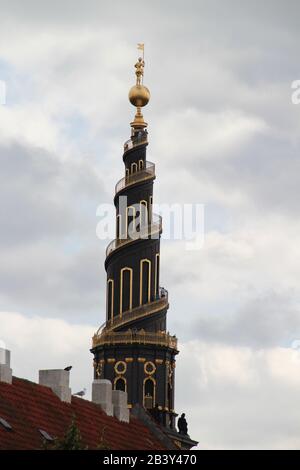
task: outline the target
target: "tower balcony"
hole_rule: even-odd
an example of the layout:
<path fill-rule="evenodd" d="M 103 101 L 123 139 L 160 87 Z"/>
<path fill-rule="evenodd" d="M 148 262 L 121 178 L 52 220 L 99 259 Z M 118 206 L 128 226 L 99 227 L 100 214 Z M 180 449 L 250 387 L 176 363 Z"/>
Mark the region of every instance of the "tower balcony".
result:
<path fill-rule="evenodd" d="M 154 301 L 141 305 L 130 310 L 124 312 L 120 315 L 113 318 L 111 323 L 107 324 L 105 322 L 105 326 L 102 331 L 104 332 L 111 331 L 124 326 L 138 320 L 150 317 L 152 315 L 160 311 L 164 308 L 168 308 L 168 291 L 160 286 L 158 296 Z M 98 333 L 100 329 L 96 332 Z"/>
<path fill-rule="evenodd" d="M 151 239 L 151 238 L 155 239 L 159 237 L 159 235 L 162 231 L 162 217 L 156 214 L 152 214 L 152 222 L 143 226 L 139 231 L 133 231 L 130 235 L 125 238 L 119 238 L 112 240 L 109 244 L 106 249 L 106 257 L 108 257 L 112 252 L 137 240 L 144 239 Z"/>
<path fill-rule="evenodd" d="M 147 131 L 141 131 L 141 130 L 137 132 L 137 133 L 124 143 L 124 153 L 125 153 L 130 150 L 141 145 L 148 143 L 148 135 Z"/>
<path fill-rule="evenodd" d="M 150 179 L 155 178 L 155 164 L 151 162 L 147 161 L 146 162 L 146 168 L 141 169 L 136 172 L 131 174 L 124 177 L 118 181 L 115 187 L 115 194 L 116 194 L 125 188 L 134 184 L 140 182 Z"/>
<path fill-rule="evenodd" d="M 94 348 L 98 346 L 106 345 L 125 344 L 148 344 L 168 347 L 172 349 L 177 350 L 177 340 L 176 336 L 171 335 L 167 332 L 147 332 L 143 330 L 140 330 L 137 332 L 130 330 L 124 332 L 102 332 L 101 335 L 94 335 L 92 342 L 92 347 Z"/>

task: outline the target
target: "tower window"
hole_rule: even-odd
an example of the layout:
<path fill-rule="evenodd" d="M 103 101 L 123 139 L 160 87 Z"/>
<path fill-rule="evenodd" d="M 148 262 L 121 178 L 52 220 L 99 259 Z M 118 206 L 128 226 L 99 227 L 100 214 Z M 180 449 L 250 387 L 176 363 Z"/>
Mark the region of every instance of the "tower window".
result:
<path fill-rule="evenodd" d="M 126 210 L 127 212 L 127 228 L 126 233 L 128 238 L 128 235 L 130 238 L 131 234 L 135 233 L 136 229 L 135 222 L 135 218 L 136 214 L 135 207 L 131 206 L 128 206 Z"/>
<path fill-rule="evenodd" d="M 126 379 L 122 377 L 118 377 L 115 381 L 114 386 L 115 384 L 115 390 L 120 390 L 125 392 L 126 390 Z"/>
<path fill-rule="evenodd" d="M 139 160 L 139 170 L 142 170 L 144 168 L 144 164 L 143 160 Z"/>
<path fill-rule="evenodd" d="M 131 173 L 136 173 L 138 168 L 137 163 L 132 163 L 131 166 Z"/>
<path fill-rule="evenodd" d="M 155 382 L 153 378 L 150 377 L 144 380 L 144 404 L 145 408 L 149 409 L 154 408 L 155 402 Z"/>
<path fill-rule="evenodd" d="M 132 268 L 126 267 L 121 269 L 120 276 L 120 316 L 125 311 L 133 309 L 132 308 Z"/>
<path fill-rule="evenodd" d="M 151 292 L 151 261 L 147 259 L 144 259 L 140 261 L 140 305 L 150 302 Z"/>
<path fill-rule="evenodd" d="M 148 220 L 148 214 L 147 201 L 145 200 L 141 200 L 140 203 L 140 227 L 142 228 L 147 226 Z"/>

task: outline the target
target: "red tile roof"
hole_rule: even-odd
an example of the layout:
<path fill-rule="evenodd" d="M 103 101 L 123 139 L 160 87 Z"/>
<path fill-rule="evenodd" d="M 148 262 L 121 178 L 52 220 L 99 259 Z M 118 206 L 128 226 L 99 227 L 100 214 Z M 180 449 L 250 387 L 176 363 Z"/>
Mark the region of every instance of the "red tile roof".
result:
<path fill-rule="evenodd" d="M 12 427 L 11 431 L 7 430 L 0 423 L 0 450 L 18 450 L 41 449 L 43 439 L 39 431 L 41 428 L 53 437 L 62 438 L 72 421 L 72 416 L 75 415 L 76 424 L 80 430 L 83 443 L 90 449 L 95 449 L 99 446 L 102 434 L 107 447 L 111 450 L 164 450 L 163 445 L 151 432 L 148 428 L 135 417 L 130 417 L 130 423 L 119 422 L 116 418 L 107 416 L 98 405 L 86 400 L 73 396 L 71 404 L 61 402 L 51 389 L 26 380 L 13 377 L 12 385 L 0 382 L 0 418 L 4 418 Z"/>

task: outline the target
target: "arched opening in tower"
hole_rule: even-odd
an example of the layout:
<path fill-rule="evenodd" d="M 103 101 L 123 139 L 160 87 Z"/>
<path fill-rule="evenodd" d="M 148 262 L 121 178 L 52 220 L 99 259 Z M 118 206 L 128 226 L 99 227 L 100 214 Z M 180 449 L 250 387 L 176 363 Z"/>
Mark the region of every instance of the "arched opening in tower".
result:
<path fill-rule="evenodd" d="M 150 409 L 154 408 L 154 399 L 155 387 L 154 380 L 150 377 L 146 379 L 144 385 L 144 404 L 145 408 Z"/>
<path fill-rule="evenodd" d="M 126 390 L 126 382 L 124 378 L 123 377 L 119 377 L 115 382 L 115 390 L 120 390 L 125 392 Z"/>

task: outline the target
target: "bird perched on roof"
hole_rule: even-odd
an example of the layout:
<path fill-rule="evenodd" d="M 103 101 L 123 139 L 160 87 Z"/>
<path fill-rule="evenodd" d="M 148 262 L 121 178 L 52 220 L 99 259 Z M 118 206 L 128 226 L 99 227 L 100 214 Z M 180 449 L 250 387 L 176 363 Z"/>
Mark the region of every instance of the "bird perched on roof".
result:
<path fill-rule="evenodd" d="M 84 388 L 84 389 L 74 394 L 76 396 L 82 397 L 85 396 L 86 392 L 86 388 Z"/>
<path fill-rule="evenodd" d="M 72 368 L 72 366 L 67 366 L 69 367 L 65 367 L 64 370 L 66 371 L 70 371 Z"/>

